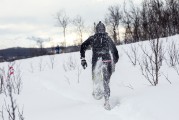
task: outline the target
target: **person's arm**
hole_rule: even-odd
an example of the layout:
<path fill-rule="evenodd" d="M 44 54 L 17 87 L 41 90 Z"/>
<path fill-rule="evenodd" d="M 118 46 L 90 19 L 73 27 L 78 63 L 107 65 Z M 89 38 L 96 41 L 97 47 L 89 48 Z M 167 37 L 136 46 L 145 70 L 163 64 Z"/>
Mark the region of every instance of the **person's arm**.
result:
<path fill-rule="evenodd" d="M 114 43 L 110 37 L 107 39 L 109 39 L 110 45 L 110 49 L 113 56 L 113 60 L 115 64 L 117 63 L 119 58 L 118 51 L 115 44 Z"/>
<path fill-rule="evenodd" d="M 81 60 L 83 58 L 85 58 L 85 52 L 90 45 L 91 45 L 93 40 L 93 36 L 90 37 L 85 41 L 81 44 L 80 52 L 81 56 Z"/>

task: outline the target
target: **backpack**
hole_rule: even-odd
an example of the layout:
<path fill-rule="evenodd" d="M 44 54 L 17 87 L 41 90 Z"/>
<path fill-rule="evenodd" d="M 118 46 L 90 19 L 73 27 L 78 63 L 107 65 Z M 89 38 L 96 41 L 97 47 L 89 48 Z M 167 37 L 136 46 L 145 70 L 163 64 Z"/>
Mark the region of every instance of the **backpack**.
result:
<path fill-rule="evenodd" d="M 108 54 L 109 52 L 109 44 L 108 35 L 106 34 L 95 34 L 94 36 L 93 47 L 92 45 L 93 49 L 93 53 L 94 52 L 98 54 Z"/>

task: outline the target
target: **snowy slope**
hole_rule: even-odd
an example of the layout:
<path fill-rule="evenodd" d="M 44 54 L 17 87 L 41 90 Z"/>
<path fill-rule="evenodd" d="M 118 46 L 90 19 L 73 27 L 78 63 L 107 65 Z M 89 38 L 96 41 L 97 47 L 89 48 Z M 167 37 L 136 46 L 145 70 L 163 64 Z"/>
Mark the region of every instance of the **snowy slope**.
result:
<path fill-rule="evenodd" d="M 95 100 L 92 96 L 91 66 L 90 62 L 91 60 L 91 52 L 90 50 L 86 53 L 88 65 L 87 69 L 83 70 L 80 64 L 80 56 L 79 52 L 74 53 L 62 54 L 54 56 L 54 68 L 52 69 L 50 61 L 53 57 L 47 56 L 39 57 L 16 61 L 16 64 L 20 65 L 21 71 L 22 72 L 23 88 L 21 94 L 17 97 L 17 102 L 20 106 L 24 106 L 24 114 L 25 120 L 88 120 L 179 120 L 179 77 L 173 69 L 168 67 L 164 61 L 162 70 L 168 77 L 172 83 L 171 85 L 165 78 L 161 77 L 158 86 L 154 87 L 149 84 L 141 74 L 140 68 L 138 66 L 134 67 L 123 50 L 130 51 L 130 45 L 123 45 L 118 47 L 120 57 L 119 61 L 116 65 L 116 72 L 112 75 L 110 84 L 111 88 L 111 94 L 110 103 L 113 110 L 108 111 L 103 108 L 104 100 Z M 179 34 L 168 39 L 163 39 L 165 46 L 167 46 L 171 41 L 175 41 L 178 45 Z M 0 108 L 3 104 L 3 97 L 0 93 Z M 7 67 L 9 63 L 1 63 L 0 67 Z M 148 45 L 148 42 L 143 42 L 143 44 Z M 140 43 L 135 43 L 134 45 L 142 44 Z M 142 53 L 139 49 L 139 55 Z M 67 68 L 71 65 L 74 67 Z"/>

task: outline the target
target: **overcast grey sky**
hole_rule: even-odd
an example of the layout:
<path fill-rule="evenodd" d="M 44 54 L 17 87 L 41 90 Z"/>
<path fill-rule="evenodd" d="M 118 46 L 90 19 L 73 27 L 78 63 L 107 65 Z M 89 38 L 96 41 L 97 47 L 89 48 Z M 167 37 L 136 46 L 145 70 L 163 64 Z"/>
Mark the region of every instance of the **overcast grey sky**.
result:
<path fill-rule="evenodd" d="M 124 0 L 0 0 L 0 49 L 2 49 L 10 47 L 33 47 L 37 44 L 33 41 L 26 38 L 28 37 L 34 36 L 36 37 L 49 38 L 54 39 L 54 43 L 52 40 L 50 45 L 55 44 L 58 39 L 62 39 L 63 37 L 60 33 L 62 32 L 59 28 L 55 26 L 56 21 L 54 17 L 57 12 L 61 10 L 65 10 L 66 14 L 71 18 L 73 18 L 77 15 L 79 15 L 84 19 L 86 26 L 91 25 L 95 22 L 98 22 L 99 20 L 103 20 L 108 8 L 111 5 L 121 4 L 122 5 Z M 137 2 L 141 0 L 139 0 L 132 0 L 136 3 Z"/>

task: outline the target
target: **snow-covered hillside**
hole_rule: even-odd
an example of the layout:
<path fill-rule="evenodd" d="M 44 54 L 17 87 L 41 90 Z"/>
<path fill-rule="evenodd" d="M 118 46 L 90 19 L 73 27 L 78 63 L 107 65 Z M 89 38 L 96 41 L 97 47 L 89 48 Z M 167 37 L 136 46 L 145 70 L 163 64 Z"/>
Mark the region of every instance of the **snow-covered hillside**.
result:
<path fill-rule="evenodd" d="M 115 73 L 112 75 L 110 84 L 111 92 L 110 103 L 112 108 L 109 112 L 103 108 L 104 100 L 95 100 L 92 96 L 91 64 L 91 52 L 90 50 L 86 52 L 88 67 L 84 71 L 80 64 L 80 52 L 48 56 L 38 57 L 15 61 L 14 74 L 17 72 L 15 68 L 17 64 L 20 68 L 22 76 L 23 87 L 20 95 L 16 99 L 19 106 L 24 108 L 24 114 L 25 120 L 179 120 L 179 77 L 173 69 L 167 66 L 164 60 L 161 70 L 171 82 L 171 85 L 164 77 L 160 77 L 159 84 L 155 87 L 150 85 L 148 81 L 143 77 L 139 66 L 133 66 L 124 51 L 130 51 L 130 45 L 117 46 L 120 58 L 117 64 Z M 168 45 L 171 41 L 175 41 L 176 45 L 178 45 L 179 34 L 167 39 L 162 39 L 166 50 Z M 4 95 L 0 94 L 0 109 L 4 104 Z M 0 68 L 7 68 L 9 63 L 1 63 Z M 142 43 L 138 43 L 132 44 L 137 46 L 140 44 L 148 45 L 147 41 Z M 138 52 L 139 57 L 142 53 L 142 52 L 139 47 Z M 52 67 L 52 63 L 54 63 L 53 69 Z"/>

